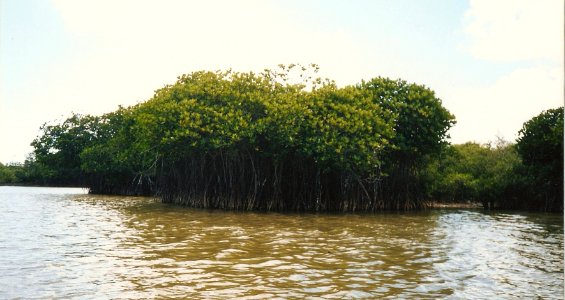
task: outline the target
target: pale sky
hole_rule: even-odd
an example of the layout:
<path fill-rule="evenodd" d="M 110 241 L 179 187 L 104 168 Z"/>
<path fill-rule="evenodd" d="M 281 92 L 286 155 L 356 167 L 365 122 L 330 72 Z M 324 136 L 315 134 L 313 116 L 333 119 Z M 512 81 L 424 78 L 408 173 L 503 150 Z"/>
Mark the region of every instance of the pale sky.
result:
<path fill-rule="evenodd" d="M 564 2 L 560 0 L 300 0 L 153 1 L 129 0 L 0 0 L 0 163 L 23 161 L 32 150 L 30 143 L 39 133 L 39 127 L 45 122 L 64 119 L 72 113 L 100 114 L 150 99 L 154 90 L 174 82 L 179 75 L 199 70 L 218 70 L 257 71 L 289 63 L 319 64 L 322 76 L 336 80 L 341 86 L 380 76 L 398 78 L 428 86 L 442 99 L 444 106 L 456 116 L 458 124 L 450 131 L 452 144 L 473 141 L 483 143 L 502 137 L 513 142 L 523 123 L 543 110 L 563 106 L 563 26 Z"/>

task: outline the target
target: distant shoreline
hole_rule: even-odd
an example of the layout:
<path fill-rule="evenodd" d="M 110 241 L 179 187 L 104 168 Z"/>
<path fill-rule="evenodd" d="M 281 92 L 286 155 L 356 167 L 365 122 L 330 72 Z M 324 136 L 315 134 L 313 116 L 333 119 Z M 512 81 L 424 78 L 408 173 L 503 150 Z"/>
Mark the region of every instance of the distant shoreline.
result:
<path fill-rule="evenodd" d="M 21 183 L 0 183 L 0 186 L 6 186 L 25 187 L 44 187 L 63 188 L 81 188 L 88 189 L 90 188 L 86 186 L 70 185 L 53 185 L 47 184 L 41 185 L 43 184 L 29 183 L 23 183 L 19 182 Z"/>

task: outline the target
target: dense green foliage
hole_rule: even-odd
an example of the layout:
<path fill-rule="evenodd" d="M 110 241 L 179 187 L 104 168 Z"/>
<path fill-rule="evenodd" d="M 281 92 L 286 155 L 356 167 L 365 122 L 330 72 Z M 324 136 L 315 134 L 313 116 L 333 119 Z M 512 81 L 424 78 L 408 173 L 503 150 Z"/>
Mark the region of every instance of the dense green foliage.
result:
<path fill-rule="evenodd" d="M 81 164 L 80 155 L 82 151 L 96 143 L 100 131 L 99 126 L 99 118 L 92 116 L 84 116 L 75 114 L 65 120 L 60 124 L 52 125 L 44 124 L 41 128 L 43 134 L 34 140 L 31 144 L 34 148 L 35 161 L 41 166 L 45 168 L 44 176 L 50 180 L 50 183 L 57 184 L 71 184 L 78 185 L 84 183 L 83 173 L 81 169 Z"/>
<path fill-rule="evenodd" d="M 342 211 L 421 208 L 427 200 L 481 202 L 486 207 L 562 210 L 563 178 L 563 109 L 550 110 L 525 123 L 516 146 L 499 140 L 495 146 L 470 143 L 454 146 L 446 144 L 447 131 L 456 122 L 432 91 L 425 86 L 379 77 L 340 89 L 331 81 L 311 77 L 318 70 L 315 65 L 308 68 L 290 64 L 276 71 L 266 70 L 260 74 L 225 71 L 210 72 L 202 71 L 180 76 L 176 82 L 156 91 L 153 97 L 145 102 L 100 116 L 73 115 L 59 124 L 44 124 L 41 135 L 33 141 L 34 152 L 20 169 L 0 167 L 0 183 L 21 181 L 39 184 L 87 185 L 93 193 L 157 195 L 165 202 L 205 208 L 281 210 Z"/>
<path fill-rule="evenodd" d="M 520 131 L 516 146 L 518 152 L 523 162 L 522 174 L 529 181 L 530 193 L 531 198 L 527 207 L 534 207 L 552 211 L 563 210 L 563 185 L 564 181 L 563 170 L 564 163 L 563 158 L 564 120 L 564 114 L 563 107 L 548 110 L 535 117 L 525 123 Z"/>
<path fill-rule="evenodd" d="M 0 164 L 0 184 L 16 183 L 18 180 L 16 176 L 16 172 L 15 168 L 8 166 L 6 166 L 1 163 Z"/>
<path fill-rule="evenodd" d="M 448 202 L 453 201 L 465 201 L 482 202 L 485 207 L 550 211 L 563 211 L 563 107 L 546 111 L 526 122 L 519 133 L 519 137 L 515 145 L 499 140 L 496 146 L 471 143 L 449 146 L 442 153 L 440 157 L 429 164 L 426 172 L 427 178 L 427 191 L 430 198 Z"/>
<path fill-rule="evenodd" d="M 213 207 L 234 209 L 343 210 L 408 209 L 423 206 L 419 170 L 426 163 L 428 156 L 437 154 L 445 145 L 446 132 L 455 121 L 430 89 L 403 81 L 378 78 L 353 86 L 339 88 L 330 80 L 313 79 L 309 72 L 317 72 L 317 66 L 305 67 L 290 64 L 277 71 L 266 70 L 260 74 L 231 72 L 196 72 L 179 77 L 176 83 L 160 88 L 149 101 L 101 116 L 74 115 L 60 124 L 42 126 L 43 134 L 33 142 L 35 162 L 47 170 L 44 174 L 53 183 L 68 182 L 87 185 L 96 193 L 144 194 L 155 193 L 165 201 L 199 207 Z"/>
<path fill-rule="evenodd" d="M 7 185 L 11 184 L 42 185 L 49 184 L 50 180 L 49 176 L 50 172 L 47 168 L 38 163 L 31 156 L 26 159 L 25 163 L 11 163 L 4 165 L 0 163 L 0 184 Z"/>
<path fill-rule="evenodd" d="M 438 155 L 447 145 L 445 139 L 448 129 L 455 123 L 454 118 L 441 104 L 435 96 L 433 91 L 423 87 L 400 80 L 393 81 L 385 78 L 376 78 L 367 82 L 363 82 L 358 87 L 361 91 L 390 114 L 385 115 L 393 125 L 394 134 L 390 140 L 390 147 L 386 148 L 382 166 L 383 173 L 388 175 L 383 178 L 384 184 L 382 185 L 383 193 L 392 200 L 394 209 L 403 209 L 402 204 L 416 199 L 421 200 L 425 195 L 424 179 L 426 175 L 421 172 L 432 158 Z"/>
<path fill-rule="evenodd" d="M 514 171 L 522 164 L 514 146 L 500 139 L 495 146 L 489 144 L 483 145 L 475 143 L 468 143 L 450 146 L 442 153 L 441 158 L 429 164 L 426 173 L 429 177 L 428 188 L 432 198 L 447 202 L 460 201 L 481 202 L 486 207 L 494 207 L 496 201 L 498 206 L 509 196 L 509 191 L 515 179 Z"/>

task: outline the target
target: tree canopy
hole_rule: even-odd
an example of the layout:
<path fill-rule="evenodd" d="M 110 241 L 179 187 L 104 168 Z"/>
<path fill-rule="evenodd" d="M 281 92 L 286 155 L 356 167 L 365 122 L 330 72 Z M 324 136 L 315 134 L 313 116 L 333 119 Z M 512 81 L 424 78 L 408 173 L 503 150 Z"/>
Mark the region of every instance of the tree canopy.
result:
<path fill-rule="evenodd" d="M 430 156 L 437 155 L 446 144 L 447 131 L 454 123 L 454 118 L 443 106 L 432 90 L 424 86 L 385 78 L 375 78 L 353 86 L 338 87 L 329 79 L 314 78 L 318 66 L 289 65 L 257 74 L 228 71 L 201 71 L 179 76 L 177 81 L 156 91 L 152 98 L 140 104 L 100 116 L 73 115 L 60 124 L 42 126 L 42 134 L 33 143 L 36 161 L 50 171 L 52 180 L 74 180 L 78 178 L 97 193 L 156 194 L 165 201 L 198 207 L 214 207 L 236 209 L 347 210 L 404 209 L 421 207 L 422 203 L 415 184 L 399 197 L 399 183 L 419 182 L 418 170 Z"/>
<path fill-rule="evenodd" d="M 536 192 L 532 195 L 531 206 L 543 207 L 544 210 L 563 210 L 563 164 L 564 114 L 563 107 L 554 109 L 550 109 L 541 113 L 525 123 L 520 131 L 516 146 L 518 152 L 523 162 L 526 175 L 530 180 L 533 185 Z"/>
<path fill-rule="evenodd" d="M 563 108 L 547 110 L 523 124 L 516 145 L 500 140 L 494 144 L 467 143 L 449 146 L 447 132 L 456 121 L 432 90 L 424 86 L 400 80 L 378 77 L 349 86 L 339 87 L 331 80 L 316 77 L 317 65 L 304 66 L 291 64 L 259 73 L 226 71 L 200 71 L 178 76 L 177 81 L 156 91 L 152 98 L 131 107 L 119 107 L 116 111 L 99 116 L 74 114 L 61 122 L 43 124 L 40 135 L 31 143 L 35 150 L 23 165 L 0 165 L 0 183 L 30 182 L 35 184 L 80 185 L 89 187 L 92 193 L 157 195 L 165 202 L 205 208 L 280 210 L 343 211 L 393 209 L 401 210 L 423 207 L 426 200 L 482 202 L 485 207 L 563 211 Z"/>

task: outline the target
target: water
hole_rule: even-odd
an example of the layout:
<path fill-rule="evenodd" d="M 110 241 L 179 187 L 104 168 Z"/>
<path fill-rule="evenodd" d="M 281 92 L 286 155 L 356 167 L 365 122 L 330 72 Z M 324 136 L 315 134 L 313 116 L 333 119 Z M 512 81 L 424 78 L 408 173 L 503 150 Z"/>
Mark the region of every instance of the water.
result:
<path fill-rule="evenodd" d="M 47 299 L 57 298 L 104 299 L 187 298 L 222 299 L 354 298 L 463 299 L 564 299 L 563 254 L 563 215 L 524 213 L 485 213 L 479 210 L 438 210 L 414 213 L 351 214 L 302 214 L 250 213 L 196 210 L 162 204 L 151 198 L 116 197 L 88 195 L 81 189 L 0 187 L 0 298 Z"/>

